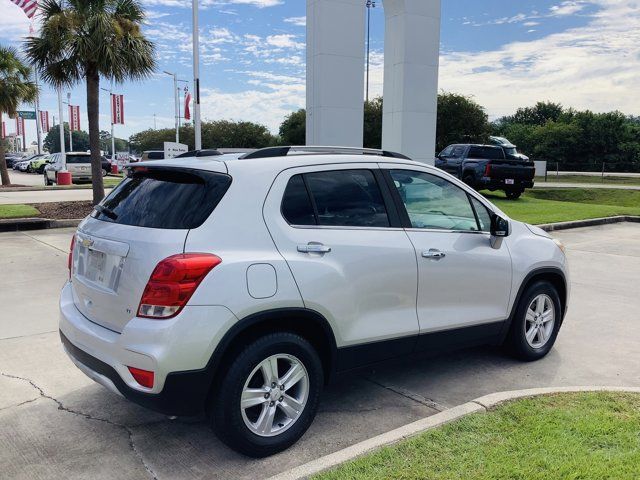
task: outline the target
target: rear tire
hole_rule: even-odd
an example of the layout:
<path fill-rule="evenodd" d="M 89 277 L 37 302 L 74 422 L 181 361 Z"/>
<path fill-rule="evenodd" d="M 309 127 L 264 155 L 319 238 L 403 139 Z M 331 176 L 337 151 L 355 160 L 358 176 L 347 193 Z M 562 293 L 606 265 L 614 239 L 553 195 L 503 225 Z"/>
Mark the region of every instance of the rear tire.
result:
<path fill-rule="evenodd" d="M 235 359 L 228 368 L 214 395 L 210 412 L 214 430 L 222 441 L 234 450 L 251 457 L 264 457 L 283 451 L 298 441 L 310 426 L 316 414 L 324 377 L 322 365 L 317 352 L 305 339 L 292 333 L 281 332 L 265 336 L 248 345 Z"/>
<path fill-rule="evenodd" d="M 551 349 L 555 343 L 562 320 L 561 302 L 557 291 L 551 283 L 544 281 L 540 281 L 529 286 L 522 295 L 514 315 L 507 338 L 504 345 L 511 354 L 522 361 L 533 361 L 543 358 Z"/>
<path fill-rule="evenodd" d="M 522 195 L 523 191 L 521 190 L 515 190 L 517 191 L 510 190 L 512 191 L 507 191 L 505 192 L 507 199 L 512 200 L 517 200 Z"/>

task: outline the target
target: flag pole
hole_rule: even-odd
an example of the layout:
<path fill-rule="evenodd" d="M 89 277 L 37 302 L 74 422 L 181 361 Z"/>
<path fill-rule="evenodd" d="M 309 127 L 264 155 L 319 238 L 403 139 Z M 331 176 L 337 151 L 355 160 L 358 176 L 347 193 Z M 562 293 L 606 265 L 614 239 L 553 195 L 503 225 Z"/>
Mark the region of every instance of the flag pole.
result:
<path fill-rule="evenodd" d="M 195 150 L 202 150 L 201 131 L 200 106 L 200 90 L 199 67 L 199 35 L 198 12 L 198 0 L 192 0 L 193 20 L 193 61 L 194 83 L 194 123 L 195 145 Z"/>

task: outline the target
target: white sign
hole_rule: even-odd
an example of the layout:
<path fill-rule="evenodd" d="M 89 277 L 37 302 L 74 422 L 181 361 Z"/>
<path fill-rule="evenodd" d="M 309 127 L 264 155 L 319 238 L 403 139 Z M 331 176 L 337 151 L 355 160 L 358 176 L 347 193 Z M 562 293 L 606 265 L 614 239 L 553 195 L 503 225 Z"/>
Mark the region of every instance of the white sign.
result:
<path fill-rule="evenodd" d="M 535 166 L 535 176 L 538 177 L 545 177 L 547 172 L 547 161 L 536 161 L 534 162 Z"/>
<path fill-rule="evenodd" d="M 170 159 L 188 151 L 188 145 L 172 142 L 164 142 L 164 159 Z"/>

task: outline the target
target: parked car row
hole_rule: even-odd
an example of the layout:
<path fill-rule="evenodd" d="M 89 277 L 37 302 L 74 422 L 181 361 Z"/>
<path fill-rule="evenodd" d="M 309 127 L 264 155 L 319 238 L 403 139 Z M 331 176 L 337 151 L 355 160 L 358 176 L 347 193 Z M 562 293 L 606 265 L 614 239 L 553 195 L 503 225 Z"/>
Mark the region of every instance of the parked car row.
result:
<path fill-rule="evenodd" d="M 91 181 L 92 174 L 91 165 L 91 157 L 90 153 L 84 152 L 70 152 L 65 154 L 66 160 L 66 168 L 72 175 L 72 182 L 82 182 Z M 52 185 L 57 183 L 57 173 L 64 167 L 64 161 L 62 153 L 54 153 L 49 156 L 43 169 L 44 181 L 44 185 Z M 102 155 L 101 160 L 101 172 L 103 177 L 107 175 L 111 170 L 111 161 Z"/>

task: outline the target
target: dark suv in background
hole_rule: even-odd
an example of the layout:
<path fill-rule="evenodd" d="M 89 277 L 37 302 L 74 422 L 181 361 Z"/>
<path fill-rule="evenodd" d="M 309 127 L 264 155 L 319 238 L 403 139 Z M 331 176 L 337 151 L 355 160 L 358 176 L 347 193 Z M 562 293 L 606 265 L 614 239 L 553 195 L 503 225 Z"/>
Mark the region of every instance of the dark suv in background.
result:
<path fill-rule="evenodd" d="M 533 162 L 517 158 L 508 158 L 502 146 L 471 144 L 455 144 L 447 147 L 437 156 L 435 165 L 462 180 L 476 190 L 486 189 L 492 191 L 500 190 L 504 191 L 509 199 L 518 199 L 526 188 L 532 188 L 534 184 L 535 166 Z"/>

